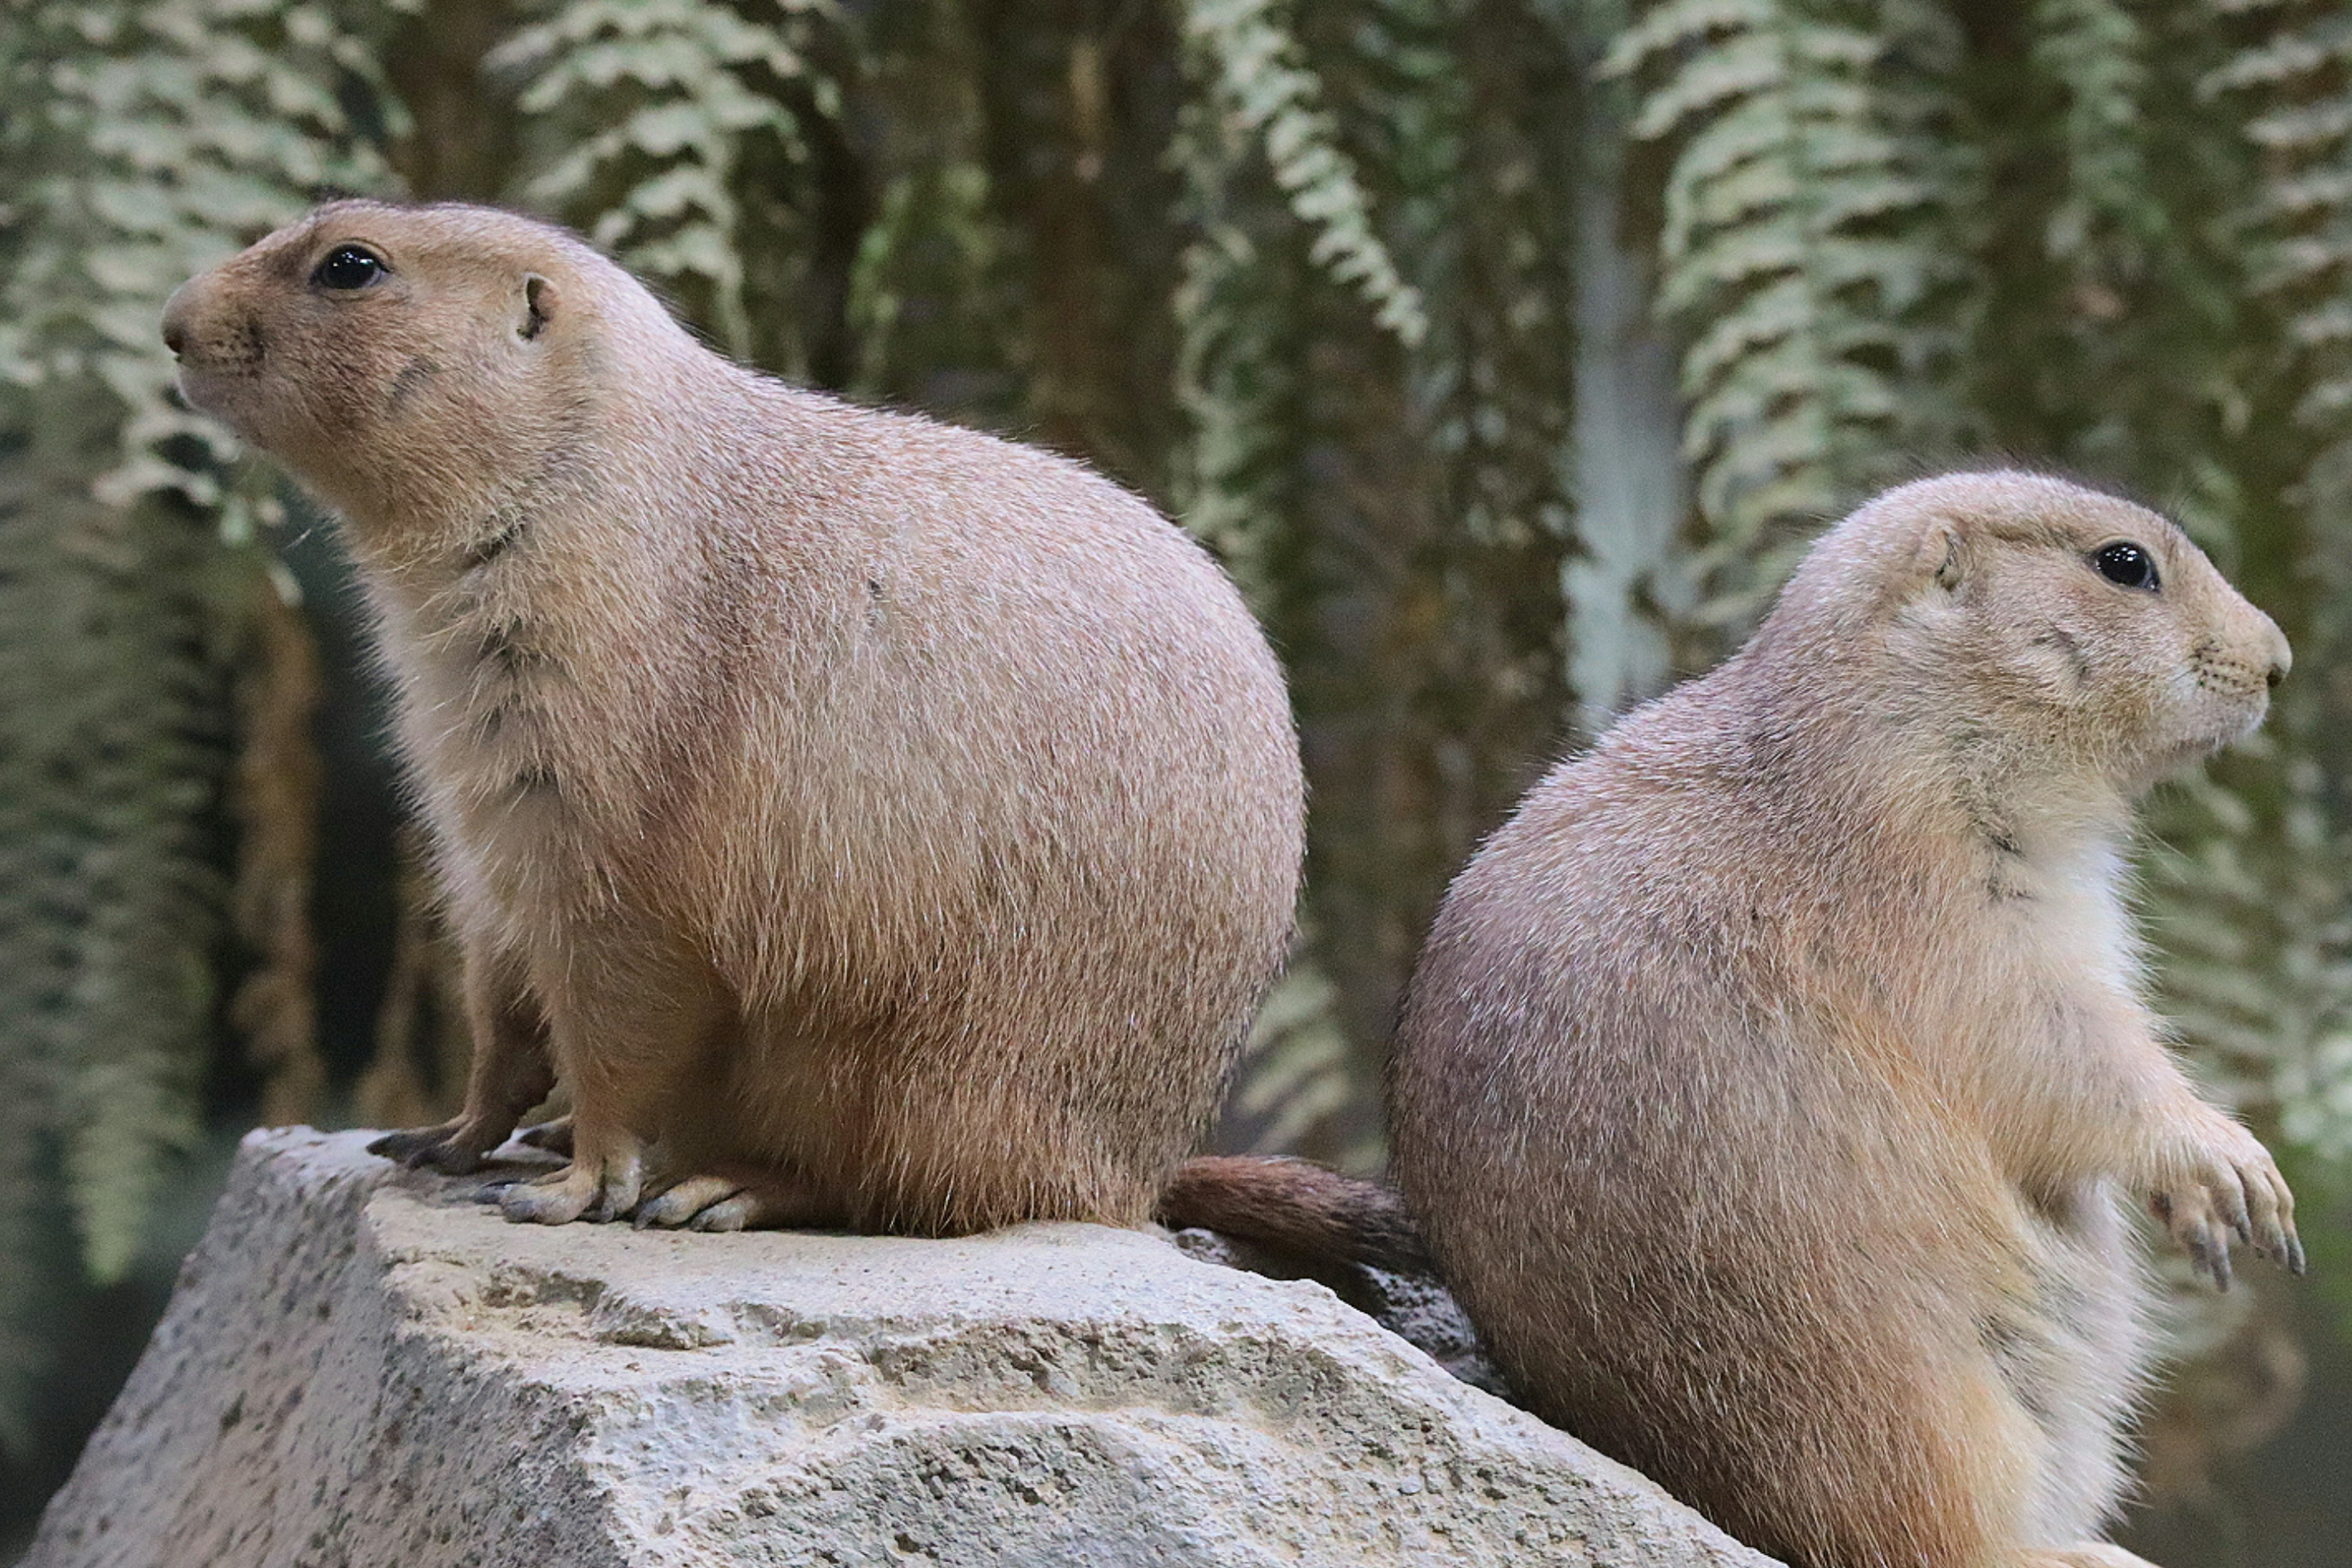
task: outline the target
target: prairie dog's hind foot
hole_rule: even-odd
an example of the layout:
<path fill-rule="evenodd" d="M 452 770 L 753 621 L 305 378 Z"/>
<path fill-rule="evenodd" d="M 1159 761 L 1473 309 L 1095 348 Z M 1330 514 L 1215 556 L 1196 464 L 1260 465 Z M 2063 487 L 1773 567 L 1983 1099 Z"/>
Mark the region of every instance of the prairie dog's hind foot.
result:
<path fill-rule="evenodd" d="M 634 1139 L 617 1141 L 608 1152 L 597 1157 L 576 1153 L 571 1164 L 543 1177 L 508 1184 L 496 1200 L 506 1217 L 514 1222 L 561 1225 L 583 1218 L 596 1223 L 626 1215 L 637 1207 L 645 1186 L 645 1162 L 642 1148 Z"/>
<path fill-rule="evenodd" d="M 637 1228 L 689 1228 L 706 1232 L 838 1225 L 846 1217 L 806 1183 L 782 1172 L 744 1167 L 728 1167 L 677 1181 L 637 1205 L 633 1222 Z"/>
<path fill-rule="evenodd" d="M 488 1118 L 462 1114 L 438 1125 L 385 1132 L 367 1144 L 367 1152 L 391 1159 L 409 1169 L 430 1168 L 452 1175 L 470 1173 L 479 1169 L 486 1156 L 505 1142 L 513 1130 L 510 1122 L 502 1127 Z"/>

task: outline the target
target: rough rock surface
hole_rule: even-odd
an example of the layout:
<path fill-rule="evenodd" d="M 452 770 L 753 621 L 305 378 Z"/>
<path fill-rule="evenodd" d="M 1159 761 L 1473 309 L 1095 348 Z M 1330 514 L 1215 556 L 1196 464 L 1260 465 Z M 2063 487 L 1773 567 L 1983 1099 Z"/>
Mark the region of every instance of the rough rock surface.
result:
<path fill-rule="evenodd" d="M 1313 1279 L 1329 1288 L 1339 1299 L 1424 1352 L 1452 1375 L 1507 1399 L 1514 1398 L 1505 1377 L 1488 1357 L 1469 1320 L 1440 1279 L 1433 1275 L 1399 1273 L 1362 1264 L 1328 1268 L 1249 1240 L 1205 1229 L 1189 1228 L 1171 1233 L 1176 1246 L 1189 1257 L 1281 1279 Z"/>
<path fill-rule="evenodd" d="M 1194 1260 L 1156 1236 L 1064 1224 L 945 1242 L 795 1233 L 705 1235 L 515 1226 L 465 1200 L 468 1184 L 404 1174 L 362 1152 L 363 1134 L 255 1133 L 147 1354 L 45 1519 L 27 1568 L 586 1568 L 738 1564 L 1247 1565 L 1431 1563 L 1751 1567 L 1766 1564 L 1632 1472 L 1444 1372 L 1314 1283 L 1272 1280 Z"/>

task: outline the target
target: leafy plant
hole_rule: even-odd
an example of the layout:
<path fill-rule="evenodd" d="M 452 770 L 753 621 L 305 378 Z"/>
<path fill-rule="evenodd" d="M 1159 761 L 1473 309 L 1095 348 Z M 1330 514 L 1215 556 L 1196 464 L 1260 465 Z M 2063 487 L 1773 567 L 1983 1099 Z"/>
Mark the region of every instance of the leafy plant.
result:
<path fill-rule="evenodd" d="M 236 0 L 162 0 L 11 11 L 0 29 L 0 59 L 12 105 L 0 166 L 9 268 L 0 290 L 0 417 L 9 506 L 0 517 L 0 662 L 13 695 L 0 721 L 0 1053 L 8 1062 L 11 1169 L 0 1185 L 0 1241 L 21 1237 L 53 1205 L 72 1215 L 88 1278 L 103 1284 L 126 1272 L 173 1153 L 193 1139 L 215 1016 L 225 869 L 216 843 L 232 731 L 231 662 L 255 504 L 226 481 L 234 446 L 169 396 L 171 364 L 155 330 L 160 300 L 180 279 L 299 211 L 322 186 L 374 182 L 382 168 L 363 149 L 346 101 L 363 100 L 373 62 L 329 6 Z M 20 1423 L 37 1301 L 59 1286 L 38 1276 L 28 1247 L 0 1278 L 0 1333 L 19 1347 L 0 1370 L 0 1429 Z M 280 1057 L 299 1058 L 308 1041 L 280 1036 Z"/>
<path fill-rule="evenodd" d="M 793 306 L 805 291 L 805 261 L 814 248 L 809 214 L 814 121 L 839 114 L 839 85 L 816 64 L 812 53 L 837 16 L 824 0 L 782 0 L 737 9 L 699 0 L 576 0 L 509 38 L 488 62 L 524 79 L 518 105 L 553 153 L 520 193 L 530 203 L 581 220 L 593 241 L 672 293 L 735 356 L 805 374 L 807 335 Z"/>
<path fill-rule="evenodd" d="M 1630 134 L 1670 151 L 1659 200 L 1657 311 L 1683 341 L 1684 452 L 1692 466 L 1707 542 L 1698 566 L 1726 582 L 1707 617 L 1735 621 L 1752 614 L 1811 531 L 1920 458 L 1952 451 L 1969 426 L 1953 376 L 1974 281 L 1966 221 L 1974 205 L 1973 166 L 1951 84 L 1961 47 L 1958 26 L 1937 6 L 1899 0 L 1861 6 L 1809 5 L 1803 0 L 1672 0 L 1645 9 L 1612 43 L 1603 68 L 1643 82 Z"/>

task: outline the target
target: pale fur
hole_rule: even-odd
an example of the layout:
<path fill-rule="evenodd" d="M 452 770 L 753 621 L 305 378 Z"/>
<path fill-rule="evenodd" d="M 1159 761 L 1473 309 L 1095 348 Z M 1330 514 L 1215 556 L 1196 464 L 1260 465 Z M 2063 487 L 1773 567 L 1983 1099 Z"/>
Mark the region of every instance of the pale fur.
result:
<path fill-rule="evenodd" d="M 1542 1414 L 1646 1470 L 1749 1542 L 1805 1568 L 1996 1568 L 2137 1561 L 2095 1542 L 2126 1485 L 2125 1426 L 2150 1365 L 2149 1301 L 2120 1201 L 2145 1200 L 2224 1279 L 2230 1227 L 2299 1268 L 2288 1192 L 2259 1143 L 2190 1087 L 2146 1002 L 2125 881 L 2131 800 L 2154 780 L 2255 727 L 2288 653 L 2275 625 L 2234 592 L 2176 526 L 2144 510 L 2049 478 L 1990 472 L 1924 480 L 1875 500 L 1821 540 L 1750 643 L 1719 668 L 1637 711 L 1538 784 L 1453 885 L 1419 964 L 1402 1018 L 1392 1080 L 1395 1173 L 1450 1282 L 1515 1383 Z M 2116 586 L 2092 568 L 2091 552 L 2116 540 L 2145 546 L 2162 572 L 2158 592 Z"/>
<path fill-rule="evenodd" d="M 185 286 L 166 311 L 187 395 L 285 462 L 341 515 L 399 695 L 399 737 L 464 950 L 478 1046 L 467 1110 L 449 1125 L 384 1140 L 388 1152 L 464 1169 L 506 1137 L 557 1070 L 572 1090 L 573 1165 L 557 1182 L 509 1194 L 510 1215 L 546 1221 L 630 1212 L 660 1224 L 815 1221 L 946 1233 L 1046 1217 L 1137 1224 L 1202 1124 L 1288 936 L 1302 847 L 1303 783 L 1281 675 L 1259 630 L 1211 559 L 1146 504 L 1073 463 L 971 432 L 846 405 L 756 375 L 704 349 L 625 271 L 564 232 L 488 208 L 332 203 Z M 320 259 L 348 242 L 384 258 L 391 274 L 365 289 L 331 290 L 310 280 Z"/>

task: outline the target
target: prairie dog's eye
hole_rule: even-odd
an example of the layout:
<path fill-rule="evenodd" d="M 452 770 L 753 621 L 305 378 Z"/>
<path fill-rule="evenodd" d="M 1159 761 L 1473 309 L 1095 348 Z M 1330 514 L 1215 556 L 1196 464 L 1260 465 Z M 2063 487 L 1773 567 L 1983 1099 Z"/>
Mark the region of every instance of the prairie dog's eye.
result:
<path fill-rule="evenodd" d="M 2107 580 L 2121 586 L 2155 592 L 2159 588 L 2158 574 L 2152 556 L 2140 545 L 2128 542 L 2118 542 L 2103 546 L 2091 555 L 2091 563 Z"/>
<path fill-rule="evenodd" d="M 326 289 L 346 290 L 365 288 L 385 275 L 388 269 L 381 259 L 363 247 L 347 244 L 337 247 L 320 262 L 312 276 L 313 282 Z"/>

